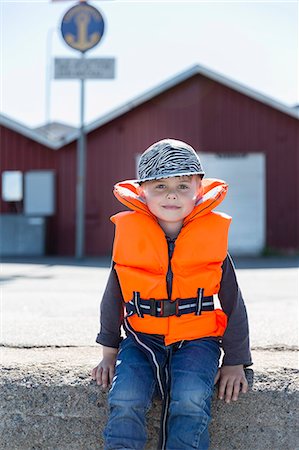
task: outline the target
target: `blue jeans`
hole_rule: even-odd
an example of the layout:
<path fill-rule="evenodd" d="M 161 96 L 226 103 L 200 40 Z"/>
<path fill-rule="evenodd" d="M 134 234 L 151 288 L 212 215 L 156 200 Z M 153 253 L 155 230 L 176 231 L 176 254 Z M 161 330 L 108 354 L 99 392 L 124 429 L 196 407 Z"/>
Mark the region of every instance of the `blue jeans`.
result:
<path fill-rule="evenodd" d="M 203 338 L 192 341 L 185 341 L 179 349 L 177 345 L 167 346 L 161 345 L 161 350 L 168 354 L 169 386 L 169 404 L 167 409 L 166 438 L 166 450 L 181 450 L 194 449 L 207 450 L 209 446 L 209 438 L 208 427 L 210 420 L 211 397 L 213 392 L 214 382 L 218 367 L 220 355 L 220 347 L 217 341 L 207 338 Z M 110 412 L 108 422 L 104 432 L 105 442 L 105 450 L 126 449 L 135 449 L 142 450 L 145 445 L 147 436 L 146 431 L 145 415 L 149 408 L 156 388 L 156 381 L 153 369 L 148 357 L 136 344 L 132 337 L 128 336 L 121 344 L 116 366 L 115 376 L 109 394 L 109 404 Z"/>

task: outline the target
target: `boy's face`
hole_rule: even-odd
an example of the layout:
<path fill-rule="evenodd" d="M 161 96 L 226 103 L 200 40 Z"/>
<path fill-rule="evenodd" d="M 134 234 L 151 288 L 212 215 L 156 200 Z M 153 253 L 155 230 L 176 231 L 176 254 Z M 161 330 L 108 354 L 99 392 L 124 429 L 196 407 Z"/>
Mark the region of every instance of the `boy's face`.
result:
<path fill-rule="evenodd" d="M 164 179 L 149 181 L 142 183 L 140 190 L 140 194 L 145 200 L 150 211 L 158 218 L 159 222 L 178 222 L 182 223 L 185 217 L 187 217 L 192 211 L 199 196 L 201 185 L 201 178 L 198 176 L 183 176 L 179 177 L 172 177 Z"/>

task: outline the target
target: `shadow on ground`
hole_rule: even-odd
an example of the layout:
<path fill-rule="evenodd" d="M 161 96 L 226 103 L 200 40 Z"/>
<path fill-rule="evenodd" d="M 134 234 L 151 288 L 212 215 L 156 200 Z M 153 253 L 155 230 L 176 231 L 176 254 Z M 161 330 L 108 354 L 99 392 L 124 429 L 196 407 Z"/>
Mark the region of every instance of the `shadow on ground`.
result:
<path fill-rule="evenodd" d="M 98 257 L 90 257 L 79 259 L 68 257 L 61 257 L 51 256 L 39 257 L 30 256 L 26 257 L 1 257 L 1 263 L 10 264 L 30 264 L 48 266 L 50 267 L 60 265 L 65 266 L 92 267 L 109 268 L 111 260 L 110 256 Z"/>
<path fill-rule="evenodd" d="M 1 259 L 1 263 L 10 264 L 30 264 L 48 266 L 48 267 L 59 265 L 66 266 L 89 267 L 109 268 L 111 261 L 110 256 L 98 257 L 88 257 L 81 259 L 77 259 L 69 257 L 58 257 L 47 256 L 43 257 L 4 257 Z M 274 268 L 299 268 L 299 256 L 276 256 L 254 257 L 240 257 L 232 255 L 233 260 L 237 269 L 251 269 Z"/>

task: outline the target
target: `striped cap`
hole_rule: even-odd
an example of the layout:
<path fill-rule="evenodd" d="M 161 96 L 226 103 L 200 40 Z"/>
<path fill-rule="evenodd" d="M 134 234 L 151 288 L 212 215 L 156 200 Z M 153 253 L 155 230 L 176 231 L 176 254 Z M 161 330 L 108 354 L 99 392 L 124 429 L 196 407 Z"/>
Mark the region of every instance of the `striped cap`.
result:
<path fill-rule="evenodd" d="M 151 145 L 141 156 L 138 164 L 137 173 L 138 181 L 139 183 L 147 181 L 178 176 L 199 174 L 203 178 L 204 172 L 199 157 L 193 148 L 185 142 L 173 139 L 163 139 Z"/>

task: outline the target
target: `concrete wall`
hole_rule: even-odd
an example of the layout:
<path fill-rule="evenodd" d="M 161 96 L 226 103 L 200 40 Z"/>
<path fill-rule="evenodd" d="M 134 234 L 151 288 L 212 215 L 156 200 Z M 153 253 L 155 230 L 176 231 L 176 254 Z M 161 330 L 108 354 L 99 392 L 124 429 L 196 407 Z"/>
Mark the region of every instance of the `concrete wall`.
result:
<path fill-rule="evenodd" d="M 71 349 L 15 349 L 3 348 L 4 365 L 1 370 L 0 395 L 0 449 L 19 450 L 43 449 L 48 450 L 103 450 L 102 432 L 107 419 L 107 392 L 103 392 L 90 377 L 91 361 L 98 356 L 98 349 L 75 348 Z M 216 398 L 217 390 L 216 386 L 212 406 L 213 419 L 210 426 L 211 440 L 210 450 L 250 449 L 255 450 L 295 450 L 299 448 L 298 423 L 298 370 L 294 369 L 294 352 L 287 352 L 277 359 L 274 351 L 254 352 L 254 358 L 257 363 L 257 370 L 246 369 L 246 374 L 250 387 L 249 393 L 240 395 L 238 401 L 227 404 Z M 155 401 L 148 417 L 148 426 L 149 436 L 147 450 L 152 450 L 156 448 L 159 427 L 160 401 Z M 77 365 L 78 351 L 86 362 L 82 365 Z"/>

